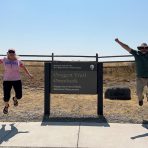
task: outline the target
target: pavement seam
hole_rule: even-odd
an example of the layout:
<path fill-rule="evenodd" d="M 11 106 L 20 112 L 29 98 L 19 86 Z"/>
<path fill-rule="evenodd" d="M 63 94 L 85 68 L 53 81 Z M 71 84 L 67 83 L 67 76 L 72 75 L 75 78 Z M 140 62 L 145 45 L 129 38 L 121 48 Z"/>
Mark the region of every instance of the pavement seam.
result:
<path fill-rule="evenodd" d="M 33 146 L 33 147 L 19 146 L 0 146 L 0 148 L 77 148 L 75 147 L 39 147 Z"/>
<path fill-rule="evenodd" d="M 79 147 L 79 142 L 80 134 L 81 122 L 79 124 L 78 134 L 77 143 L 77 148 Z"/>
<path fill-rule="evenodd" d="M 1 147 L 2 142 L 3 144 L 3 139 L 4 139 L 8 136 L 14 131 L 12 130 L 5 135 L 1 137 L 0 138 L 0 144 L 1 142 L 0 147 Z M 18 124 L 17 122 L 15 126 L 17 127 L 20 123 L 19 121 Z"/>

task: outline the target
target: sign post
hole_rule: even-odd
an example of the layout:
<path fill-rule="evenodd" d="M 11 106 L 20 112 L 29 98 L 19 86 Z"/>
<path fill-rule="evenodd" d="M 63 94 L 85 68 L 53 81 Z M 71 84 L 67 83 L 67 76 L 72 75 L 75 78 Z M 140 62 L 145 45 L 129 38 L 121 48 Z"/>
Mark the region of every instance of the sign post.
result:
<path fill-rule="evenodd" d="M 97 66 L 97 114 L 99 115 L 103 115 L 103 63 L 100 62 L 100 64 L 98 61 Z"/>
<path fill-rule="evenodd" d="M 44 116 L 49 116 L 50 114 L 50 102 L 51 88 L 51 82 L 50 84 L 51 80 L 51 63 L 45 63 L 44 66 Z"/>

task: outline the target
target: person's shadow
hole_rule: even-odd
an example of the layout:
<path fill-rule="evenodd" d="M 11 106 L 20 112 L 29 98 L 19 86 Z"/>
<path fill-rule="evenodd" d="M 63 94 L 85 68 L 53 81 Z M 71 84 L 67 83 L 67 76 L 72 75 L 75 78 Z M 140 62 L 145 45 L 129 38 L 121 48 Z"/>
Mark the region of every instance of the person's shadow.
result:
<path fill-rule="evenodd" d="M 132 137 L 131 138 L 131 139 L 135 140 L 134 139 L 146 137 L 148 136 L 148 133 L 144 133 L 146 134 L 143 134 Z M 147 130 L 148 128 L 148 121 L 144 120 L 143 119 L 142 127 L 146 128 Z"/>
<path fill-rule="evenodd" d="M 6 124 L 3 124 L 1 129 L 0 130 L 0 144 L 4 143 L 2 142 L 7 142 L 7 141 L 16 135 L 22 133 L 28 133 L 28 131 L 23 132 L 21 131 L 22 132 L 18 131 L 18 129 L 13 125 L 15 124 L 10 124 L 11 129 L 10 130 L 6 130 L 6 128 L 5 130 Z"/>

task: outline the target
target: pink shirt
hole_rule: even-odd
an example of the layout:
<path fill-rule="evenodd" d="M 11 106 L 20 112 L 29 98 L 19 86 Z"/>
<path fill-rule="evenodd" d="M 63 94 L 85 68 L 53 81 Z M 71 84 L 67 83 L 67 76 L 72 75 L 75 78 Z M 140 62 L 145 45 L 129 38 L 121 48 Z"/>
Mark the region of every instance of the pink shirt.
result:
<path fill-rule="evenodd" d="M 21 79 L 20 76 L 20 74 L 19 69 L 21 65 L 23 65 L 22 61 L 20 60 L 15 60 L 13 61 L 6 58 L 4 58 L 0 60 L 3 64 L 4 66 L 4 71 L 3 80 L 6 81 L 16 81 Z"/>

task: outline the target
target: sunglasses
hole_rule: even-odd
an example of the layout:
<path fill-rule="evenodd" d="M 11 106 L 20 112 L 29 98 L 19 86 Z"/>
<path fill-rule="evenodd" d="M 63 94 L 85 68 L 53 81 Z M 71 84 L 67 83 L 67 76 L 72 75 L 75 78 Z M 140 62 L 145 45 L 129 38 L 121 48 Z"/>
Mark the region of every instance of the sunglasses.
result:
<path fill-rule="evenodd" d="M 9 50 L 8 53 L 12 53 L 15 54 L 15 51 L 11 50 Z"/>
<path fill-rule="evenodd" d="M 139 50 L 143 50 L 144 49 L 148 50 L 148 47 L 138 47 Z"/>

